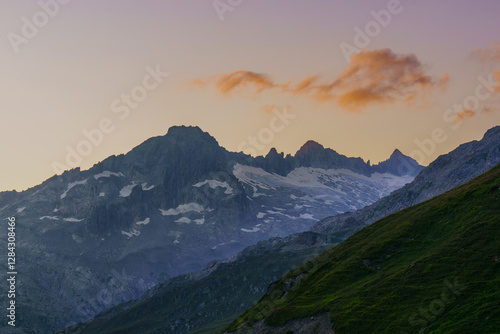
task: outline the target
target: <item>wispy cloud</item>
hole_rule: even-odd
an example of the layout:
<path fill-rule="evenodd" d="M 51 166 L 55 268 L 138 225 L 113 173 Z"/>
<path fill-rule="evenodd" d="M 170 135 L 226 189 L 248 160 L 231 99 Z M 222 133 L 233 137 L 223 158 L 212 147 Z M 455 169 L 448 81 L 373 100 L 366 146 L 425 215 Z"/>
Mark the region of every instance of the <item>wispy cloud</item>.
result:
<path fill-rule="evenodd" d="M 498 82 L 500 83 L 500 69 L 498 70 L 496 70 L 493 74 L 494 77 L 497 83 Z M 500 84 L 498 84 L 497 84 L 496 88 L 494 90 L 495 93 L 500 93 Z"/>
<path fill-rule="evenodd" d="M 488 107 L 483 108 L 483 112 L 488 113 L 494 112 L 498 110 L 498 109 L 491 106 L 486 106 Z"/>
<path fill-rule="evenodd" d="M 495 67 L 500 66 L 500 41 L 495 41 L 490 44 L 490 46 L 485 48 L 480 48 L 473 50 L 470 54 L 470 59 L 478 61 Z M 496 86 L 492 86 L 489 88 L 491 91 L 491 97 L 487 99 L 487 102 L 495 104 L 498 103 L 498 93 L 500 93 L 500 84 L 498 84 L 500 81 L 500 68 L 492 72 L 493 79 L 497 82 Z M 457 122 L 459 122 L 464 119 L 473 117 L 479 113 L 472 110 L 465 110 L 457 114 L 456 118 Z M 480 112 L 486 113 L 490 113 L 498 111 L 498 108 L 489 105 L 482 108 Z"/>
<path fill-rule="evenodd" d="M 490 46 L 486 48 L 479 48 L 472 51 L 470 55 L 470 58 L 481 62 L 496 65 L 500 65 L 500 41 L 495 41 L 490 44 Z M 497 82 L 500 82 L 500 69 L 498 69 L 492 73 Z M 496 85 L 494 92 L 496 93 L 500 93 L 500 85 Z"/>
<path fill-rule="evenodd" d="M 277 111 L 284 109 L 289 109 L 292 107 L 289 105 L 284 105 L 281 109 L 277 106 L 272 104 L 265 104 L 259 108 L 260 111 L 265 114 L 271 114 Z"/>
<path fill-rule="evenodd" d="M 500 62 L 500 43 L 499 41 L 496 41 L 492 42 L 489 48 L 479 48 L 472 51 L 470 57 L 475 60 L 478 60 L 484 62 Z"/>
<path fill-rule="evenodd" d="M 292 94 L 296 96 L 303 96 L 321 102 L 333 101 L 343 108 L 350 111 L 357 111 L 372 106 L 383 105 L 401 101 L 411 104 L 416 103 L 419 98 L 438 88 L 445 91 L 450 77 L 446 72 L 441 78 L 436 78 L 428 74 L 426 68 L 414 54 L 398 55 L 387 49 L 382 50 L 362 51 L 354 55 L 347 67 L 336 80 L 329 83 L 322 83 L 320 75 L 313 75 L 301 80 L 296 84 L 288 83 L 277 83 L 269 75 L 248 71 L 238 71 L 228 74 L 219 75 L 205 81 L 197 79 L 192 82 L 194 86 L 200 86 L 200 82 L 213 84 L 224 97 L 251 89 L 258 94 L 267 91 Z"/>
<path fill-rule="evenodd" d="M 238 71 L 228 74 L 220 75 L 216 80 L 215 84 L 218 91 L 224 95 L 229 95 L 234 92 L 241 88 L 252 86 L 256 89 L 259 93 L 266 89 L 269 89 L 277 87 L 269 76 L 262 74 L 249 71 Z"/>
<path fill-rule="evenodd" d="M 466 109 L 462 111 L 457 113 L 456 120 L 457 122 L 461 122 L 463 119 L 475 117 L 476 113 L 474 110 L 470 109 Z"/>

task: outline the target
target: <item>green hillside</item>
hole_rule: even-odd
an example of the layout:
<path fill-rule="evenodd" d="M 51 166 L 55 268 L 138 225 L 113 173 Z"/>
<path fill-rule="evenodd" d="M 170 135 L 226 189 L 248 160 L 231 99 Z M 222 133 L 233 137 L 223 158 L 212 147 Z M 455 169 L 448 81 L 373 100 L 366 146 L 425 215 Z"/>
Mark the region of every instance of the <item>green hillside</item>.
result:
<path fill-rule="evenodd" d="M 341 244 L 329 250 L 320 256 L 285 275 L 257 304 L 229 326 L 227 331 L 252 332 L 253 325 L 265 326 L 270 333 L 280 333 L 290 320 L 301 319 L 306 323 L 314 315 L 329 313 L 336 334 L 355 333 L 500 333 L 500 164 L 491 170 L 469 182 L 442 195 L 387 217 L 362 230 Z"/>

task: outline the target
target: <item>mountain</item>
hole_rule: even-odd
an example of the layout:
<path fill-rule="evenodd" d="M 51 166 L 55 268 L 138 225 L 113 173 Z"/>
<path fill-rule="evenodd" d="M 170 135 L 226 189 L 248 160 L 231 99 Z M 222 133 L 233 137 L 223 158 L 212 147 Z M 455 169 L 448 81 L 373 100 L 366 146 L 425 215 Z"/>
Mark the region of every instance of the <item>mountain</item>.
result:
<path fill-rule="evenodd" d="M 423 170 L 417 178 L 402 188 L 379 200 L 375 204 L 352 213 L 346 213 L 324 219 L 313 226 L 309 232 L 298 233 L 282 238 L 274 238 L 260 242 L 229 259 L 212 263 L 202 272 L 172 279 L 161 284 L 146 293 L 138 300 L 117 307 L 109 312 L 101 314 L 93 321 L 67 329 L 66 333 L 108 333 L 122 325 L 140 329 L 143 333 L 165 331 L 169 333 L 211 333 L 227 324 L 259 299 L 267 290 L 268 285 L 283 273 L 292 269 L 293 264 L 319 255 L 321 250 L 339 243 L 369 223 L 376 217 L 390 214 L 428 198 L 444 192 L 454 185 L 465 183 L 496 164 L 500 163 L 500 126 L 488 131 L 480 142 L 475 141 L 462 145 L 455 150 L 439 158 Z M 141 309 L 147 309 L 151 317 L 142 317 L 138 315 Z M 148 321 L 152 318 L 162 318 L 162 323 Z M 180 309 L 182 316 L 167 310 Z M 417 197 L 414 189 L 420 190 Z M 174 299 L 171 295 L 180 296 Z M 124 307 L 129 310 L 123 313 Z M 251 274 L 247 275 L 250 267 Z"/>
<path fill-rule="evenodd" d="M 379 201 L 360 210 L 339 215 L 324 219 L 313 226 L 310 231 L 329 234 L 334 233 L 350 234 L 388 215 L 431 198 L 462 184 L 483 173 L 500 162 L 500 126 L 496 126 L 486 132 L 481 141 L 473 141 L 461 145 L 450 153 L 440 156 L 426 168 L 410 183 Z"/>
<path fill-rule="evenodd" d="M 400 175 L 400 176 L 409 174 L 415 176 L 422 170 L 422 167 L 413 159 L 404 155 L 397 149 L 391 154 L 389 159 L 382 162 L 377 165 L 374 165 L 372 169 L 376 172 L 381 173 L 389 173 L 395 175 Z"/>
<path fill-rule="evenodd" d="M 350 158 L 340 154 L 329 148 L 325 148 L 320 144 L 314 141 L 310 140 L 299 149 L 294 156 L 288 155 L 285 157 L 283 153 L 279 154 L 274 147 L 265 157 L 257 157 L 253 162 L 249 162 L 250 165 L 262 168 L 270 172 L 285 176 L 295 168 L 304 167 L 309 167 L 327 169 L 346 169 L 359 174 L 370 176 L 375 173 L 383 174 L 387 173 L 398 176 L 411 176 L 415 177 L 423 168 L 413 159 L 403 154 L 396 149 L 389 159 L 373 166 L 369 162 L 365 163 L 362 158 Z"/>
<path fill-rule="evenodd" d="M 500 325 L 500 254 L 500 164 L 489 171 L 464 185 L 437 197 L 389 216 L 362 230 L 344 242 L 292 271 L 273 284 L 263 298 L 257 304 L 227 328 L 227 333 L 250 333 L 389 333 L 496 333 Z"/>
<path fill-rule="evenodd" d="M 254 158 L 240 153 L 228 152 L 211 136 L 197 127 L 171 127 L 166 135 L 149 139 L 126 154 L 112 156 L 84 171 L 77 168 L 51 178 L 39 185 L 22 192 L 0 192 L 0 215 L 4 217 L 16 216 L 19 240 L 17 256 L 22 264 L 23 274 L 20 278 L 19 307 L 23 309 L 18 319 L 25 333 L 46 333 L 92 317 L 116 305 L 139 297 L 143 292 L 172 277 L 201 270 L 211 261 L 225 259 L 262 240 L 307 230 L 322 218 L 368 205 L 414 179 L 413 174 L 396 175 L 374 170 L 360 158 L 347 158 L 330 149 L 318 148 L 287 157 L 272 150 L 267 156 Z M 6 272 L 6 255 L 2 255 L 0 268 Z M 281 165 L 287 168 L 284 175 L 275 172 Z M 0 247 L 6 247 L 7 238 L 1 238 Z"/>

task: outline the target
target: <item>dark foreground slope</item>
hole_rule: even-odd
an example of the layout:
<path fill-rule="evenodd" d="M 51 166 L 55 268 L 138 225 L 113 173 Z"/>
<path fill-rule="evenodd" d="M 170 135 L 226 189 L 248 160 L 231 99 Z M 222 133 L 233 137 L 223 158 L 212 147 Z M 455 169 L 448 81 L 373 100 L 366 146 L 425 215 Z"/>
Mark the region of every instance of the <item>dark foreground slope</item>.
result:
<path fill-rule="evenodd" d="M 335 333 L 416 333 L 425 329 L 425 333 L 497 333 L 500 326 L 500 214 L 500 164 L 471 181 L 442 195 L 387 217 L 364 229 L 344 242 L 304 265 L 293 270 L 276 283 L 258 304 L 233 323 L 227 330 L 242 333 L 278 333 L 290 331 L 297 333 L 304 333 L 300 328 L 307 325 L 312 326 L 328 314 Z"/>

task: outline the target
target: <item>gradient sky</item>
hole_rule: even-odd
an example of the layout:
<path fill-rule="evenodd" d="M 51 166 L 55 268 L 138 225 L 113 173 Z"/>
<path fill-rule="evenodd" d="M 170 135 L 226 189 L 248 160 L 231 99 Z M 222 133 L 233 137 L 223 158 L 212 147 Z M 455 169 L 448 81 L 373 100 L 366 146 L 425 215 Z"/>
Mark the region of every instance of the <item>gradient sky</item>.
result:
<path fill-rule="evenodd" d="M 372 68 L 369 78 L 354 79 L 347 74 L 355 65 L 354 58 L 348 63 L 340 47 L 341 43 L 355 44 L 356 26 L 364 31 L 366 24 L 375 20 L 370 11 L 386 10 L 391 1 L 259 0 L 232 1 L 222 0 L 218 2 L 232 7 L 220 17 L 211 0 L 145 0 L 71 1 L 59 7 L 57 12 L 44 23 L 40 3 L 50 3 L 56 0 L 35 1 L 2 1 L 0 5 L 0 31 L 4 36 L 0 43 L 1 92 L 0 105 L 0 190 L 22 190 L 38 184 L 55 174 L 54 161 L 72 168 L 66 161 L 68 147 L 75 149 L 86 139 L 82 131 L 97 128 L 103 119 L 109 119 L 114 127 L 77 165 L 85 169 L 113 154 L 125 153 L 150 137 L 165 134 L 172 125 L 197 125 L 215 137 L 222 146 L 232 151 L 244 148 L 247 153 L 265 155 L 272 146 L 286 153 L 295 153 L 309 138 L 348 156 L 358 156 L 375 163 L 386 159 L 396 147 L 425 165 L 464 142 L 480 139 L 486 130 L 500 123 L 499 89 L 480 102 L 479 108 L 445 113 L 454 104 L 461 104 L 475 94 L 479 76 L 485 78 L 494 73 L 500 74 L 500 59 L 493 43 L 500 40 L 500 2 L 496 0 L 400 1 L 400 10 L 379 33 L 374 33 L 364 51 L 368 57 L 358 59 L 361 69 Z M 123 119 L 111 109 L 113 102 L 142 83 L 148 67 L 160 69 L 171 74 Z M 413 85 L 401 90 L 399 76 L 381 89 L 376 75 L 391 74 L 395 64 L 383 60 L 381 67 L 373 65 L 374 55 L 379 53 L 397 59 L 414 59 L 409 69 L 430 80 L 430 85 Z M 292 114 L 294 118 L 268 141 L 252 151 L 244 142 L 268 128 L 274 116 L 272 106 Z M 379 94 L 359 108 L 347 108 L 341 104 L 342 96 L 352 93 L 357 85 L 373 87 Z M 225 95 L 220 81 L 237 72 L 261 76 L 269 81 L 260 87 L 254 79 L 243 81 Z M 33 16 L 45 24 L 15 49 L 12 36 L 23 36 L 25 21 L 33 22 Z M 296 88 L 305 78 L 320 75 L 310 91 L 300 94 Z M 316 94 L 319 88 L 333 83 L 332 97 L 320 99 Z M 403 101 L 414 91 L 420 96 L 411 105 Z M 434 130 L 438 139 L 429 144 Z M 338 81 L 345 74 L 350 81 Z M 428 143 L 422 150 L 418 141 Z M 439 80 L 447 84 L 444 90 Z M 196 87 L 192 82 L 204 82 Z"/>

